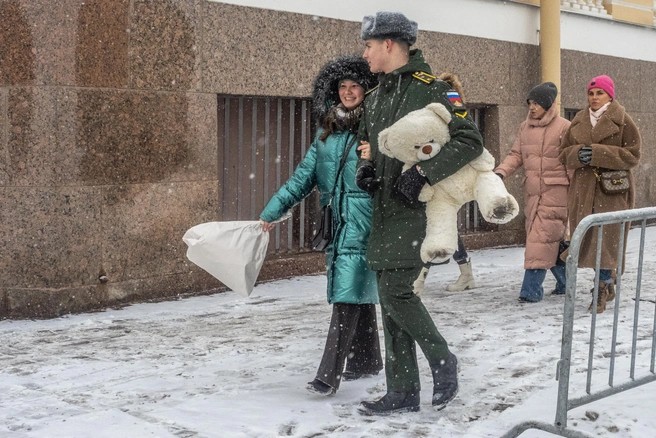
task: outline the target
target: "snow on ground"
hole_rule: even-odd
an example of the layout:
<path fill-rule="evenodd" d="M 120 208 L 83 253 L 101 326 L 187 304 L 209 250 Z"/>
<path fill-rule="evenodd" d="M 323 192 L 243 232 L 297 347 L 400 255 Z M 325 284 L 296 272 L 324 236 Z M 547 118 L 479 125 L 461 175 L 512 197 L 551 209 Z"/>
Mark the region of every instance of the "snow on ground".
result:
<path fill-rule="evenodd" d="M 0 321 L 0 436 L 13 438 L 128 437 L 377 437 L 497 437 L 524 420 L 554 421 L 557 387 L 555 371 L 560 349 L 564 297 L 547 295 L 540 304 L 521 304 L 517 300 L 523 273 L 523 247 L 471 251 L 478 287 L 471 291 L 447 293 L 444 286 L 458 276 L 456 263 L 432 268 L 422 298 L 461 364 L 459 396 L 444 410 L 436 413 L 430 405 L 432 383 L 425 359 L 419 352 L 423 386 L 421 411 L 382 418 L 360 416 L 356 410 L 360 400 L 381 397 L 386 389 L 384 375 L 343 384 L 336 396 L 327 398 L 308 393 L 304 385 L 313 378 L 321 356 L 331 310 L 325 301 L 325 276 L 308 276 L 258 285 L 249 299 L 231 292 L 176 301 L 134 305 L 123 309 L 62 317 L 47 321 Z M 594 435 L 613 437 L 653 437 L 656 426 L 656 382 L 569 411 L 569 426 Z M 639 230 L 631 230 L 621 301 L 615 384 L 627 380 L 634 307 Z M 593 271 L 580 269 L 576 312 L 571 394 L 583 396 L 591 316 L 588 312 Z M 613 314 L 609 311 L 598 317 L 592 390 L 606 389 Z M 636 377 L 648 375 L 655 304 L 641 301 Z M 656 280 L 656 228 L 648 228 L 641 297 L 654 300 Z M 548 437 L 547 432 L 527 431 L 522 437 Z M 554 278 L 548 273 L 544 290 L 553 290 Z"/>

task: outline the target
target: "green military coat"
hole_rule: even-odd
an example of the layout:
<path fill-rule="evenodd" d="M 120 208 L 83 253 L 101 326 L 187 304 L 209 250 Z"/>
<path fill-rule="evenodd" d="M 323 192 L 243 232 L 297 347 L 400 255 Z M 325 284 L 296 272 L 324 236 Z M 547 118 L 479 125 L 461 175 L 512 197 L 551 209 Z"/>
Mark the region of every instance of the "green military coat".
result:
<path fill-rule="evenodd" d="M 411 111 L 420 109 L 433 102 L 442 103 L 452 114 L 452 120 L 449 125 L 451 139 L 435 157 L 421 163 L 421 168 L 425 173 L 429 183 L 434 184 L 448 177 L 483 153 L 483 140 L 475 124 L 464 107 L 460 99 L 454 96 L 449 84 L 434 77 L 420 50 L 412 50 L 407 65 L 379 77 L 379 86 L 371 91 L 365 99 L 365 111 L 360 125 L 359 138 L 370 142 L 376 176 L 382 183 L 373 196 L 374 211 L 367 253 L 368 265 L 374 270 L 415 267 L 423 264 L 420 255 L 420 248 L 426 233 L 426 216 L 424 204 L 415 209 L 408 207 L 398 198 L 393 189 L 394 183 L 401 173 L 403 163 L 381 153 L 378 148 L 378 134 Z"/>

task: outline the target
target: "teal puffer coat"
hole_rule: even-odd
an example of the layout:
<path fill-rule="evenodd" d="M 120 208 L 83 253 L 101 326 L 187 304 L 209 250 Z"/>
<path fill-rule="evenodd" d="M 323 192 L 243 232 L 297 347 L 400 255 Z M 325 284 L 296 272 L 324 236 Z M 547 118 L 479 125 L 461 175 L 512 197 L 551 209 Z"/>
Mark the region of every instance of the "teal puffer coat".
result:
<path fill-rule="evenodd" d="M 370 196 L 355 185 L 355 175 L 357 160 L 355 135 L 346 131 L 334 132 L 324 141 L 319 140 L 322 131 L 319 131 L 309 150 L 287 182 L 275 193 L 260 215 L 263 220 L 270 222 L 277 220 L 312 192 L 315 187 L 319 189 L 321 206 L 328 204 L 343 153 L 352 144 L 343 168 L 338 178 L 334 197 L 331 204 L 334 217 L 333 242 L 326 250 L 326 263 L 328 280 L 327 295 L 328 303 L 369 304 L 378 304 L 378 299 L 376 278 L 374 272 L 368 269 L 366 261 L 366 251 L 371 225 L 373 206 Z"/>

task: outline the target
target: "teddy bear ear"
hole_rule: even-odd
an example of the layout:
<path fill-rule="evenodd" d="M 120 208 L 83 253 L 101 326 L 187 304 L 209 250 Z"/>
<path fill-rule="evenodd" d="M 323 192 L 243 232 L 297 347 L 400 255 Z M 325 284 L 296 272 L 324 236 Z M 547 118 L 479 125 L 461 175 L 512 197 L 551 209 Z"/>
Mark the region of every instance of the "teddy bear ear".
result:
<path fill-rule="evenodd" d="M 452 117 L 450 113 L 445 106 L 439 103 L 431 103 L 426 106 L 426 109 L 428 109 L 434 113 L 448 124 L 451 121 Z"/>

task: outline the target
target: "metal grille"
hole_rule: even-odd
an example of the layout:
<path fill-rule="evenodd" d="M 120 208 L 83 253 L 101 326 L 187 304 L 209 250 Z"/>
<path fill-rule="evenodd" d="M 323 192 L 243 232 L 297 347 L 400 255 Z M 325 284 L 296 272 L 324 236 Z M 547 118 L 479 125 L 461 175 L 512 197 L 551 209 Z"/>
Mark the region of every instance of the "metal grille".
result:
<path fill-rule="evenodd" d="M 218 168 L 223 170 L 218 186 L 219 196 L 219 220 L 257 220 L 261 211 L 270 198 L 291 175 L 309 147 L 313 134 L 309 99 L 295 98 L 219 95 L 217 103 L 218 115 Z M 309 197 L 292 210 L 293 218 L 276 227 L 272 243 L 269 247 L 270 252 L 296 252 L 308 250 L 313 227 L 319 207 L 317 194 Z M 458 213 L 458 229 L 461 234 L 498 230 L 497 225 L 483 221 L 476 202 L 472 201 L 464 205 Z M 484 137 L 484 123 L 485 107 L 468 109 Z"/>
<path fill-rule="evenodd" d="M 568 120 L 571 121 L 572 121 L 575 116 L 580 110 L 576 109 L 565 109 L 564 112 L 563 117 Z"/>
<path fill-rule="evenodd" d="M 261 211 L 272 195 L 290 176 L 308 149 L 311 140 L 310 99 L 219 95 L 217 104 L 218 114 L 218 168 L 223 170 L 218 183 L 219 201 L 219 221 L 239 220 L 257 220 Z M 292 210 L 293 218 L 276 226 L 269 252 L 287 252 L 307 249 L 307 241 L 311 235 L 311 211 L 317 209 L 317 196 L 310 196 Z"/>
<path fill-rule="evenodd" d="M 489 223 L 483 220 L 476 201 L 472 201 L 462 206 L 458 213 L 458 231 L 461 235 L 463 234 L 486 231 L 494 231 L 498 230 L 498 225 Z M 468 107 L 469 112 L 480 131 L 481 135 L 485 138 L 485 125 L 484 121 L 485 113 L 485 107 Z"/>

